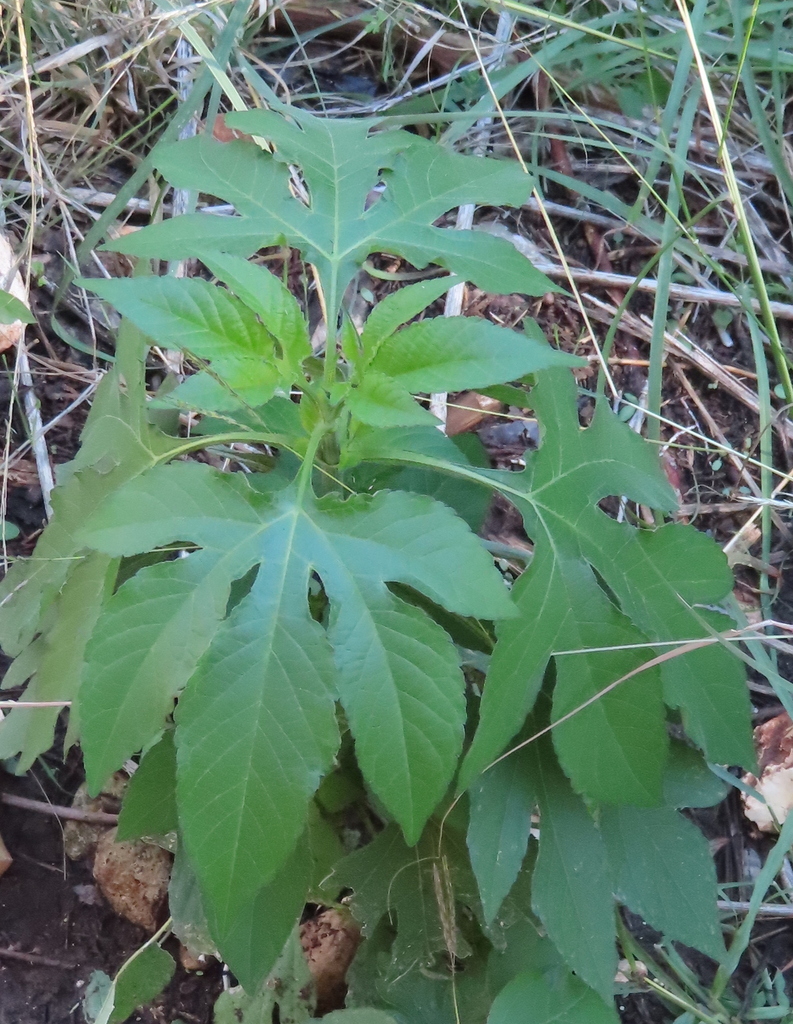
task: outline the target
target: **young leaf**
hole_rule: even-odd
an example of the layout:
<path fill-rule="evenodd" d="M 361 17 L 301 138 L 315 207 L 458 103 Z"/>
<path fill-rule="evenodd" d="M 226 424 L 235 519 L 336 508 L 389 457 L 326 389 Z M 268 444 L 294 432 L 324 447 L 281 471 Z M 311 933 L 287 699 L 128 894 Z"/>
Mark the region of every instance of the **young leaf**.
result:
<path fill-rule="evenodd" d="M 176 801 L 176 756 L 172 733 L 169 729 L 158 743 L 148 750 L 132 777 L 125 793 L 117 830 L 117 841 L 137 839 L 143 836 L 164 836 L 177 830 L 178 824 Z"/>
<path fill-rule="evenodd" d="M 147 278 L 84 281 L 84 285 L 111 303 L 147 335 L 160 344 L 178 347 L 211 363 L 213 374 L 222 381 L 228 400 L 213 408 L 227 408 L 239 400 L 253 407 L 264 404 L 272 397 L 279 376 L 273 363 L 274 355 L 273 338 L 248 307 L 225 290 L 200 279 L 157 277 Z M 178 396 L 181 388 L 177 388 L 172 397 Z"/>
<path fill-rule="evenodd" d="M 197 254 L 210 271 L 259 317 L 267 330 L 279 343 L 288 361 L 295 367 L 312 354 L 307 322 L 296 300 L 277 276 L 266 269 L 239 257 L 218 252 Z"/>
<path fill-rule="evenodd" d="M 547 737 L 527 747 L 534 759 L 540 809 L 540 847 L 532 883 L 532 903 L 550 938 L 562 954 L 569 967 L 607 1003 L 611 1002 L 617 958 L 614 936 L 615 930 L 611 878 L 602 839 L 585 805 L 571 790 L 567 781 L 555 762 L 550 742 Z"/>
<path fill-rule="evenodd" d="M 423 320 L 387 337 L 380 345 L 371 363 L 371 368 L 390 377 L 409 392 L 459 391 L 499 383 L 554 366 L 580 366 L 585 364 L 579 358 L 557 350 L 524 334 L 496 326 L 488 321 L 471 317 L 441 317 Z"/>
<path fill-rule="evenodd" d="M 83 541 L 104 551 L 130 554 L 181 539 L 202 546 L 201 558 L 226 556 L 240 566 L 262 563 L 254 585 L 220 627 L 180 703 L 178 713 L 179 795 L 186 841 L 204 890 L 225 923 L 278 868 L 302 831 L 307 802 L 334 755 L 337 739 L 332 700 L 337 687 L 348 715 L 364 777 L 414 842 L 450 781 L 462 741 L 464 711 L 463 682 L 451 640 L 425 614 L 392 596 L 385 582 L 404 582 L 454 612 L 497 618 L 512 613 L 508 594 L 480 543 L 449 510 L 428 498 L 388 492 L 349 499 L 302 497 L 294 486 L 271 494 L 268 476 L 219 473 L 202 465 L 182 463 L 156 469 L 102 507 L 87 524 Z M 321 576 L 332 605 L 328 639 L 308 613 L 307 596 L 310 570 Z M 123 652 L 126 639 L 116 634 L 115 642 Z M 170 679 L 169 686 L 182 686 L 187 679 Z M 331 646 L 337 669 L 332 674 Z"/>
<path fill-rule="evenodd" d="M 493 921 L 502 903 L 516 880 L 525 856 L 531 827 L 531 815 L 536 802 L 536 795 L 531 777 L 532 759 L 525 748 L 492 767 L 477 779 L 469 789 L 469 823 L 467 841 L 472 867 L 477 879 L 485 921 L 489 924 Z"/>
<path fill-rule="evenodd" d="M 376 304 L 367 318 L 361 334 L 361 341 L 365 354 L 370 358 L 375 355 L 381 343 L 405 323 L 420 313 L 460 280 L 455 275 L 445 275 L 405 286 L 391 293 Z"/>
<path fill-rule="evenodd" d="M 598 995 L 570 973 L 558 974 L 550 977 L 528 969 L 512 980 L 496 997 L 487 1020 L 487 1024 L 618 1024 L 619 1019 L 613 1005 L 605 1005 Z"/>
<path fill-rule="evenodd" d="M 332 317 L 347 285 L 361 264 L 371 253 L 386 252 L 400 255 L 418 267 L 439 263 L 487 291 L 541 294 L 555 287 L 504 239 L 478 232 L 458 232 L 432 226 L 441 215 L 464 203 L 522 205 L 531 189 L 531 180 L 514 162 L 478 159 L 454 153 L 406 131 L 377 131 L 377 121 L 364 119 L 322 119 L 291 106 L 282 113 L 262 110 L 227 115 L 227 125 L 274 142 L 275 155 L 247 141 L 217 142 L 207 134 L 159 149 L 154 162 L 173 185 L 212 194 L 236 206 L 238 217 L 209 217 L 200 213 L 175 218 L 112 242 L 114 251 L 179 259 L 212 249 L 247 256 L 266 245 L 285 244 L 294 247 L 319 270 Z M 311 203 L 305 205 L 290 192 L 290 164 L 299 168 Z M 386 191 L 369 206 L 366 201 L 374 185 L 385 181 Z"/>
<path fill-rule="evenodd" d="M 695 826 L 674 809 L 666 807 L 650 808 L 619 807 L 602 809 L 601 829 L 616 882 L 617 897 L 669 938 L 678 940 L 696 948 L 717 960 L 724 956 L 725 950 L 716 909 L 716 873 L 706 840 Z"/>
<path fill-rule="evenodd" d="M 372 426 L 386 428 L 419 425 L 437 425 L 438 419 L 417 403 L 412 397 L 409 391 L 385 374 L 370 370 L 366 372 L 361 382 L 350 391 L 346 405 L 357 419 Z"/>

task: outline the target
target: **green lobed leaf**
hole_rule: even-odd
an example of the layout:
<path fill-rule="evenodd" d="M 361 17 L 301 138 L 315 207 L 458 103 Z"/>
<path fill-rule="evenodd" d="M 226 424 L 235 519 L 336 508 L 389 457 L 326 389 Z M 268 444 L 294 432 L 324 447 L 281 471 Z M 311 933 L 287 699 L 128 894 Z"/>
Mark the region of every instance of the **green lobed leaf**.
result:
<path fill-rule="evenodd" d="M 405 131 L 378 131 L 375 119 L 335 119 L 331 122 L 290 106 L 281 112 L 260 110 L 227 115 L 228 125 L 275 143 L 274 155 L 245 140 L 221 143 L 206 135 L 159 148 L 154 162 L 173 185 L 218 196 L 237 207 L 238 217 L 185 215 L 114 241 L 111 248 L 132 254 L 182 258 L 212 249 L 246 256 L 269 244 L 286 244 L 299 250 L 304 259 L 318 268 L 332 316 L 340 303 L 344 289 L 367 256 L 381 251 L 400 255 L 419 268 L 435 262 L 486 290 L 541 294 L 555 287 L 505 240 L 477 232 L 459 232 L 432 226 L 440 216 L 466 202 L 521 205 L 531 190 L 531 179 L 513 162 L 465 157 Z M 290 165 L 298 167 L 311 201 L 307 206 L 290 192 Z M 370 192 L 378 182 L 385 182 L 386 190 L 370 203 Z"/>
<path fill-rule="evenodd" d="M 106 605 L 85 653 L 85 665 L 80 701 L 86 774 L 90 790 L 97 793 L 110 775 L 129 757 L 149 743 L 162 729 L 177 697 L 224 618 L 231 582 L 250 569 L 250 553 L 206 550 L 144 568 L 124 583 Z"/>
<path fill-rule="evenodd" d="M 613 1005 L 606 1006 L 599 996 L 569 972 L 552 977 L 528 970 L 512 980 L 496 997 L 487 1020 L 487 1024 L 618 1024 L 619 1018 Z"/>
<path fill-rule="evenodd" d="M 321 627 L 310 617 L 307 600 L 310 563 L 299 547 L 288 544 L 288 522 L 283 530 L 273 529 L 263 538 L 261 553 L 264 560 L 251 590 L 221 627 L 177 708 L 178 796 L 187 848 L 199 872 L 216 925 L 215 934 L 224 934 L 262 886 L 274 877 L 303 831 L 309 801 L 332 762 L 339 743 L 334 708 L 335 681 L 330 647 Z"/>
<path fill-rule="evenodd" d="M 532 883 L 532 904 L 548 935 L 563 956 L 569 967 L 607 1003 L 611 1002 L 617 959 L 611 875 L 603 841 L 585 805 L 572 791 L 566 779 L 556 764 L 549 739 L 545 737 L 526 748 L 533 754 L 540 809 L 540 846 Z"/>
<path fill-rule="evenodd" d="M 600 825 L 614 875 L 617 897 L 668 938 L 678 940 L 696 948 L 717 960 L 724 956 L 725 950 L 716 908 L 716 873 L 706 840 L 695 826 L 674 809 L 667 807 L 651 808 L 615 807 L 602 809 Z"/>
<path fill-rule="evenodd" d="M 544 373 L 529 399 L 544 428 L 541 449 L 529 456 L 524 473 L 484 473 L 522 512 L 528 535 L 536 542 L 532 564 L 513 590 L 521 613 L 518 619 L 502 624 L 483 695 L 478 730 L 461 772 L 461 789 L 501 752 L 532 706 L 553 651 L 609 646 L 615 609 L 597 579 L 603 580 L 638 633 L 635 639 L 674 641 L 710 635 L 710 629 L 692 602 L 714 603 L 729 593 L 730 577 L 723 554 L 711 541 L 690 527 L 672 525 L 652 532 L 610 519 L 596 505 L 606 495 L 622 495 L 655 508 L 672 507 L 675 499 L 661 471 L 655 451 L 600 403 L 591 426 L 582 431 L 577 420 L 575 386 L 570 375 L 555 370 Z M 685 725 L 709 757 L 725 764 L 752 759 L 747 693 L 740 664 L 717 644 L 694 653 L 668 660 L 662 673 L 666 701 L 681 705 Z M 643 714 L 654 716 L 654 746 L 646 751 L 645 775 L 651 769 L 657 794 L 660 742 L 657 695 L 651 696 Z M 621 677 L 622 655 L 612 667 L 603 655 L 599 671 L 608 683 Z M 623 728 L 623 740 L 631 746 L 629 734 Z M 583 771 L 576 781 L 583 788 Z"/>
<path fill-rule="evenodd" d="M 181 699 L 177 713 L 178 792 L 186 844 L 216 918 L 224 929 L 260 885 L 278 870 L 303 829 L 308 801 L 329 767 L 338 743 L 333 704 L 338 691 L 350 722 L 363 775 L 413 843 L 450 782 L 463 739 L 464 685 L 451 640 L 426 614 L 391 595 L 385 582 L 404 582 L 453 612 L 495 617 L 512 612 L 507 590 L 479 542 L 449 510 L 428 498 L 393 491 L 349 499 L 300 497 L 293 486 L 274 492 L 269 476 L 219 473 L 202 465 L 182 463 L 155 469 L 96 512 L 83 532 L 85 542 L 110 553 L 128 554 L 181 540 L 202 546 L 198 564 L 216 565 L 210 555 L 233 556 L 239 566 L 261 565 L 252 588 L 219 627 Z M 309 615 L 307 596 L 311 570 L 321 577 L 332 603 L 328 637 Z M 126 640 L 117 630 L 106 638 L 123 656 Z M 168 686 L 183 685 L 192 667 L 180 667 L 185 678 L 170 677 Z M 204 605 L 194 610 L 192 622 L 202 629 Z"/>
<path fill-rule="evenodd" d="M 77 701 L 86 645 L 112 587 L 117 569 L 117 560 L 94 551 L 75 564 L 49 612 L 48 621 L 35 645 L 29 646 L 18 660 L 24 676 L 33 675 L 24 697 L 25 701 Z M 37 758 L 52 747 L 56 723 L 63 709 L 59 707 L 13 708 L 0 723 L 0 757 L 5 758 L 20 754 L 17 771 L 21 773 L 27 771 Z M 78 714 L 73 702 L 70 732 L 76 729 Z M 26 671 L 24 654 L 29 652 L 37 659 Z M 6 687 L 12 685 L 15 673 L 3 681 Z"/>
<path fill-rule="evenodd" d="M 178 818 L 176 802 L 176 754 L 173 739 L 173 732 L 169 729 L 156 744 L 147 751 L 127 786 L 119 819 L 117 833 L 118 841 L 137 839 L 143 837 L 164 836 L 178 829 Z"/>
<path fill-rule="evenodd" d="M 710 807 L 720 802 L 729 793 L 729 785 L 711 771 L 700 752 L 677 740 L 670 741 L 670 749 L 663 782 L 664 802 L 669 806 L 677 808 L 688 807 Z"/>
<path fill-rule="evenodd" d="M 274 1020 L 282 1024 L 300 1024 L 314 1018 L 314 1004 L 312 980 L 301 945 L 298 930 L 294 926 L 265 982 L 258 991 L 247 992 L 237 988 L 222 992 L 215 1004 L 213 1014 L 213 1024 L 273 1024 Z"/>
<path fill-rule="evenodd" d="M 531 815 L 536 803 L 535 787 L 531 777 L 532 759 L 525 748 L 495 765 L 478 778 L 469 789 L 469 822 L 467 841 L 472 867 L 478 883 L 484 917 L 487 923 L 492 923 L 503 901 L 515 882 L 526 854 L 531 826 Z"/>
<path fill-rule="evenodd" d="M 499 327 L 485 320 L 469 317 L 437 317 L 412 324 L 382 341 L 371 363 L 371 368 L 390 377 L 410 392 L 460 391 L 516 379 L 530 373 L 556 366 L 581 366 L 585 363 L 579 358 L 557 350 L 525 334 Z"/>
<path fill-rule="evenodd" d="M 365 779 L 399 822 L 409 843 L 416 843 L 428 817 L 445 792 L 462 746 L 465 714 L 464 685 L 458 654 L 448 634 L 423 611 L 387 593 L 334 585 L 329 577 L 327 583 L 333 606 L 330 634 L 339 670 L 339 692 L 355 741 L 356 756 Z"/>
<path fill-rule="evenodd" d="M 152 428 L 146 420 L 143 338 L 131 323 L 124 321 L 121 326 L 117 342 L 117 361 L 98 387 L 81 439 L 81 446 L 74 461 L 60 468 L 58 484 L 52 495 L 54 515 L 39 538 L 32 558 L 16 560 L 0 585 L 0 642 L 6 654 L 15 657 L 27 648 L 41 628 L 42 618 L 60 593 L 67 578 L 76 566 L 83 545 L 76 541 L 75 532 L 85 524 L 86 510 L 96 508 L 105 496 L 158 461 L 163 455 L 181 445 L 181 440 L 167 437 Z"/>
<path fill-rule="evenodd" d="M 254 993 L 276 967 L 285 945 L 296 928 L 305 903 L 313 864 L 306 845 L 299 844 L 274 878 L 264 886 L 243 906 L 234 919 L 224 926 L 215 916 L 209 903 L 208 912 L 210 928 L 225 959 L 248 993 Z"/>
<path fill-rule="evenodd" d="M 609 521 L 599 538 L 590 538 L 604 546 L 611 540 L 612 560 L 602 559 L 604 577 L 618 597 L 625 611 L 651 639 L 682 640 L 712 636 L 716 631 L 734 629 L 733 620 L 698 606 L 714 606 L 731 594 L 732 574 L 720 548 L 707 536 L 681 524 L 669 524 L 658 530 L 618 534 L 618 524 Z M 727 646 L 716 643 L 669 660 L 662 667 L 665 700 L 681 710 L 684 725 L 691 738 L 704 750 L 709 761 L 753 767 L 755 755 L 751 732 L 751 709 L 743 664 Z"/>

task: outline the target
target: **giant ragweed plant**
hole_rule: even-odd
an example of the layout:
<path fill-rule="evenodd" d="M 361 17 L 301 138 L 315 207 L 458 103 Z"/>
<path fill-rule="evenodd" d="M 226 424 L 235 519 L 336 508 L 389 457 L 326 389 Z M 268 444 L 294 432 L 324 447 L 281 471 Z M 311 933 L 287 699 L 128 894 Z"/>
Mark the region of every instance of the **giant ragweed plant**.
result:
<path fill-rule="evenodd" d="M 227 122 L 255 138 L 222 143 L 206 135 L 161 148 L 157 166 L 168 182 L 233 203 L 236 216 L 187 215 L 130 234 L 111 248 L 142 258 L 198 259 L 214 280 L 148 276 L 89 283 L 124 316 L 115 366 L 102 382 L 76 457 L 53 495 L 55 514 L 31 558 L 12 567 L 0 597 L 0 640 L 14 661 L 5 685 L 28 682 L 28 699 L 72 701 L 68 739 L 81 741 L 89 786 L 95 791 L 131 756 L 143 752 L 122 812 L 121 836 L 179 834 L 171 904 L 177 929 L 220 950 L 250 994 L 246 1012 L 271 1013 L 284 985 L 261 986 L 283 960 L 305 901 L 332 903 L 344 894 L 366 937 L 350 975 L 349 1004 L 381 1008 L 372 1019 L 614 1022 L 615 899 L 657 929 L 718 959 L 723 951 L 708 844 L 677 808 L 718 798 L 704 762 L 751 763 L 749 711 L 741 663 L 716 643 L 641 669 L 671 641 L 707 638 L 730 624 L 718 608 L 732 580 L 719 548 L 689 526 L 617 522 L 601 509 L 602 499 L 618 495 L 663 512 L 676 504 L 653 450 L 599 401 L 590 427 L 580 428 L 573 368 L 583 361 L 551 348 L 530 319 L 519 332 L 465 317 L 414 319 L 459 279 L 491 292 L 544 293 L 551 284 L 502 238 L 434 226 L 442 215 L 462 203 L 519 205 L 530 191 L 527 176 L 510 162 L 462 157 L 416 136 L 362 120 L 329 121 L 292 109 L 234 114 Z M 543 432 L 522 473 L 482 469 L 441 433 L 417 395 L 519 382 Z M 518 507 L 535 552 L 511 591 L 469 524 L 494 492 Z M 344 295 L 364 262 L 378 252 L 448 272 L 402 288 L 375 306 L 360 332 L 346 313 Z M 295 249 L 313 269 L 328 328 L 324 356 L 312 351 L 306 318 L 279 279 L 247 257 L 274 244 Z M 0 725 L 0 753 L 26 768 L 51 744 L 56 711 L 19 708 Z M 147 406 L 144 375 L 147 340 L 182 350 L 198 371 Z M 198 436 L 174 437 L 157 427 L 166 407 L 201 413 Z M 460 669 L 467 647 L 490 662 L 480 696 Z M 238 472 L 223 472 L 185 457 L 204 449 L 231 455 Z M 350 851 L 348 820 L 366 821 L 370 842 Z M 669 738 L 670 720 L 682 725 L 691 745 Z M 539 840 L 530 840 L 532 816 L 539 809 Z M 543 734 L 500 761 L 505 749 Z"/>

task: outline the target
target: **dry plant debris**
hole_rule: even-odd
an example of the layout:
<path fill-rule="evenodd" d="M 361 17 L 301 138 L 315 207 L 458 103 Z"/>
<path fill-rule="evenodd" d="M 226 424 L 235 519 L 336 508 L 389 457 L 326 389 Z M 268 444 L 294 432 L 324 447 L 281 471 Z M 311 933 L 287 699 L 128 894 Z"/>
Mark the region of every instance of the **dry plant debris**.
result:
<path fill-rule="evenodd" d="M 761 831 L 773 833 L 785 822 L 793 805 L 793 722 L 789 715 L 785 712 L 758 726 L 754 732 L 760 770 L 759 777 L 747 772 L 742 780 L 757 791 L 765 802 L 748 793 L 742 793 L 744 813 Z"/>

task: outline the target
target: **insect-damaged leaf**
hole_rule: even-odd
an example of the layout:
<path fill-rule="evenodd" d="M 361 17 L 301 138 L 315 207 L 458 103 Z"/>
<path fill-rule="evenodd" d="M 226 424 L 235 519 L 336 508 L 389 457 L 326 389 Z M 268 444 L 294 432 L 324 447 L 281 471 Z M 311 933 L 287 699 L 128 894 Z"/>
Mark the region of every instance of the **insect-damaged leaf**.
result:
<path fill-rule="evenodd" d="M 450 781 L 461 746 L 464 714 L 463 683 L 454 646 L 446 633 L 423 612 L 390 594 L 386 581 L 406 583 L 453 612 L 492 618 L 511 614 L 511 601 L 489 558 L 467 527 L 443 506 L 429 498 L 394 491 L 349 499 L 301 497 L 293 485 L 273 492 L 267 476 L 224 474 L 193 463 L 155 468 L 96 513 L 83 532 L 84 542 L 110 553 L 128 554 L 181 539 L 202 548 L 173 566 L 197 560 L 209 570 L 194 586 L 227 595 L 231 581 L 259 565 L 251 590 L 203 642 L 209 645 L 178 708 L 179 798 L 188 848 L 219 921 L 227 923 L 284 861 L 303 828 L 307 802 L 333 758 L 338 742 L 333 704 L 338 693 L 346 712 L 364 777 L 414 843 Z M 136 685 L 129 677 L 127 689 L 113 685 L 114 709 L 105 702 L 86 731 L 85 756 L 92 778 L 126 756 L 126 730 L 112 731 L 113 716 L 125 719 Z M 99 693 L 106 668 L 125 659 L 129 641 L 123 617 L 139 621 L 134 605 L 126 612 L 122 587 L 108 605 L 109 615 L 118 604 L 120 618 L 106 644 L 116 643 L 115 658 L 103 644 L 103 663 L 88 667 Z M 328 634 L 309 615 L 307 593 L 312 570 L 320 576 L 331 601 Z M 172 675 L 161 684 L 169 695 L 186 683 L 193 665 L 172 661 Z M 189 622 L 205 622 L 202 609 L 195 607 Z M 153 623 L 149 635 L 156 639 L 161 629 Z"/>
<path fill-rule="evenodd" d="M 350 906 L 366 937 L 372 937 L 380 920 L 385 916 L 397 933 L 381 973 L 392 982 L 411 967 L 430 965 L 438 954 L 459 942 L 461 946 L 465 941 L 456 922 L 456 901 L 472 907 L 476 905 L 476 883 L 471 871 L 462 838 L 447 830 L 443 837 L 443 856 L 439 857 L 439 831 L 434 821 L 428 825 L 418 845 L 409 848 L 398 830 L 392 823 L 368 845 L 342 859 L 324 886 L 330 898 L 336 898 L 342 888 L 351 888 Z M 463 948 L 456 948 L 456 955 L 464 956 Z"/>

